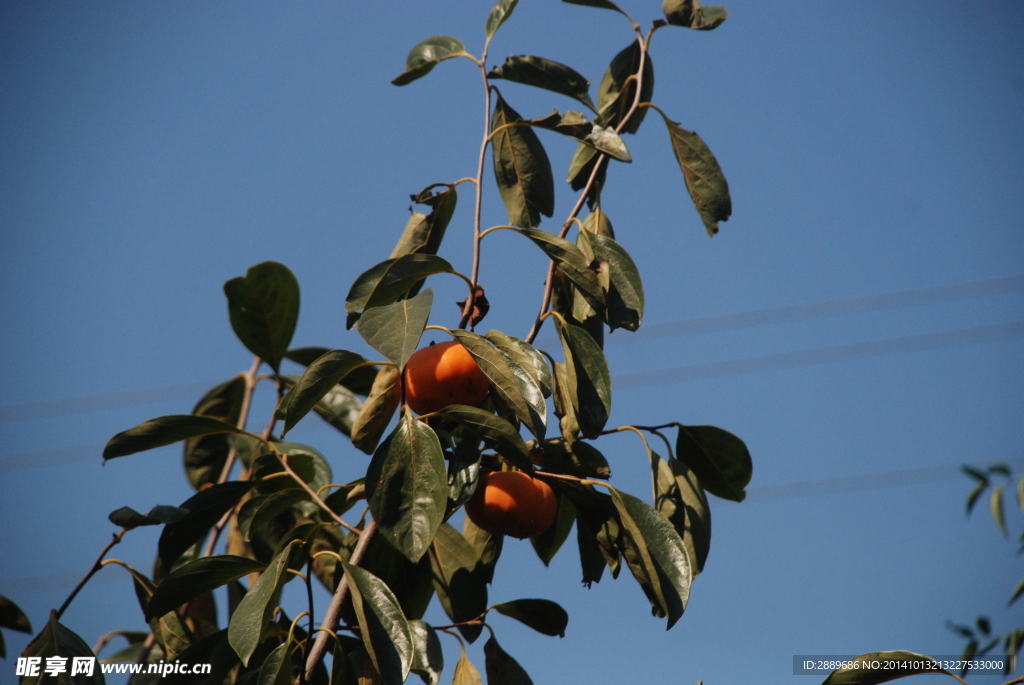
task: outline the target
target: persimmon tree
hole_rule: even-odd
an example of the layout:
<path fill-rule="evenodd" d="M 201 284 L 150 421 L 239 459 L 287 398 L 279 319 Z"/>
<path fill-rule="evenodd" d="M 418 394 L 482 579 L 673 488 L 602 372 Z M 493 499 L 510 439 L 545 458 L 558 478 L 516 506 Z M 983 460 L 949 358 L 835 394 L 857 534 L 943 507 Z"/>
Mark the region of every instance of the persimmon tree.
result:
<path fill-rule="evenodd" d="M 515 9 L 517 0 L 500 0 L 486 17 L 481 53 L 473 55 L 457 37 L 433 36 L 413 47 L 395 85 L 414 83 L 447 59 L 468 59 L 479 69 L 486 118 L 475 168 L 467 178 L 432 183 L 412 197 L 417 205 L 388 258 L 366 269 L 353 283 L 344 302 L 347 324 L 380 356 L 373 358 L 332 346 L 291 348 L 300 306 L 299 283 L 284 264 L 264 261 L 224 284 L 231 327 L 254 358 L 249 369 L 206 392 L 190 414 L 157 417 L 112 437 L 102 455 L 107 461 L 183 441 L 185 474 L 196 493 L 178 506 L 157 506 L 144 514 L 124 507 L 109 515 L 117 531 L 87 575 L 24 652 L 35 657 L 93 655 L 85 643 L 59 620 L 85 583 L 104 566 L 119 565 L 130 575 L 148 630 L 119 633 L 132 644 L 121 659 L 213 664 L 210 676 L 171 676 L 161 682 L 248 683 L 403 683 L 412 672 L 433 685 L 458 646 L 452 678 L 459 685 L 481 682 L 464 646 L 489 631 L 484 650 L 489 683 L 529 683 L 529 677 L 496 639 L 498 613 L 551 636 L 564 635 L 569 616 L 551 599 L 505 597 L 500 587 L 489 587 L 504 544 L 502 532 L 487 532 L 468 517 L 459 531 L 451 519 L 471 498 L 483 474 L 512 470 L 544 482 L 558 500 L 553 523 L 529 540 L 545 565 L 564 547 L 574 527 L 583 581 L 587 586 L 627 569 L 669 629 L 680 619 L 710 549 L 710 495 L 741 502 L 753 467 L 743 441 L 721 428 L 680 424 L 675 417 L 637 417 L 639 424 L 611 428 L 612 378 L 603 350 L 604 329 L 637 331 L 644 318 L 644 291 L 638 270 L 600 201 L 612 166 L 633 161 L 625 141 L 652 115 L 661 118 L 697 214 L 710 236 L 732 214 L 728 185 L 717 161 L 701 138 L 668 117 L 654 102 L 652 38 L 664 29 L 713 30 L 727 18 L 724 7 L 702 7 L 697 0 L 664 0 L 663 15 L 645 29 L 610 0 L 565 0 L 574 4 L 621 14 L 629 43 L 613 57 L 592 100 L 588 79 L 569 66 L 539 56 L 511 56 L 499 65 L 489 61 L 490 42 Z M 523 323 L 522 339 L 501 331 L 477 332 L 489 308 L 482 282 L 481 241 L 498 230 L 517 232 L 550 259 L 536 318 Z M 406 402 L 403 371 L 427 328 L 447 335 L 487 380 L 482 402 L 439 406 L 417 416 Z M 653 490 L 649 499 L 614 488 L 599 438 L 623 431 L 635 433 L 649 465 Z M 313 413 L 346 436 L 370 463 L 331 462 L 313 447 L 288 441 L 289 432 Z M 555 179 L 538 129 L 577 147 L 567 177 L 576 198 L 567 216 L 549 230 L 539 227 L 554 211 Z M 106 556 L 131 529 L 163 525 L 151 574 Z M 536 87 L 575 100 L 579 109 L 523 117 L 510 103 L 505 83 Z M 508 223 L 485 228 L 481 217 L 488 154 Z M 464 280 L 467 295 L 457 310 L 435 308 L 429 278 Z M 457 224 L 473 247 L 473 263 L 458 268 L 440 255 L 443 241 Z M 252 397 L 260 385 L 274 388 L 275 409 L 260 421 L 251 414 Z M 430 626 L 421 619 L 435 595 L 451 623 Z M 533 344 L 546 323 L 554 326 L 560 348 L 543 350 Z M 290 617 L 281 608 L 284 593 L 303 599 L 306 611 Z M 214 591 L 227 599 L 228 626 L 217 626 Z M 329 606 L 314 606 L 314 581 L 331 593 Z M 469 209 L 456 213 L 458 193 L 472 191 Z M 306 368 L 300 375 L 287 375 L 285 362 Z"/>

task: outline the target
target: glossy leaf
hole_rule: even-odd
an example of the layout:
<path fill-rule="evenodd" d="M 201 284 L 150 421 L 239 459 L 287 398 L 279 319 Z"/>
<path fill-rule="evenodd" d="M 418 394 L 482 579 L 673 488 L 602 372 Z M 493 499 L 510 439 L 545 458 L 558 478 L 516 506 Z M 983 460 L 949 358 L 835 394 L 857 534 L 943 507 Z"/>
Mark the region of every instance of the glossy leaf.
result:
<path fill-rule="evenodd" d="M 364 312 L 358 323 L 358 333 L 372 347 L 397 365 L 399 370 L 403 369 L 405 364 L 417 348 L 428 319 L 433 301 L 433 290 L 427 289 L 414 297 L 385 306 L 375 307 Z"/>
<path fill-rule="evenodd" d="M 676 123 L 665 118 L 673 150 L 683 174 L 687 189 L 709 235 L 714 236 L 719 231 L 719 222 L 728 220 L 732 212 L 731 198 L 727 182 L 717 160 L 702 139 L 694 132 L 682 128 Z"/>
<path fill-rule="evenodd" d="M 192 487 L 198 489 L 206 483 L 217 483 L 231 448 L 227 434 L 219 433 L 185 440 L 183 457 L 186 474 Z M 199 400 L 193 409 L 192 414 L 213 417 L 237 426 L 245 396 L 247 384 L 244 373 L 211 389 Z"/>
<path fill-rule="evenodd" d="M 434 596 L 433 577 L 429 558 L 427 554 L 416 563 L 411 562 L 387 540 L 380 536 L 376 536 L 371 542 L 360 566 L 375 575 L 389 587 L 395 595 L 404 615 L 410 620 L 422 618 Z"/>
<path fill-rule="evenodd" d="M 492 634 L 484 646 L 485 660 L 485 667 L 488 685 L 533 685 L 532 681 L 521 665 L 501 648 Z"/>
<path fill-rule="evenodd" d="M 421 620 L 408 620 L 413 648 L 413 653 L 410 671 L 419 674 L 426 685 L 438 685 L 444 664 L 442 645 L 436 633 L 430 625 Z"/>
<path fill-rule="evenodd" d="M 390 82 L 397 86 L 402 86 L 421 78 L 431 71 L 439 62 L 465 53 L 465 46 L 459 39 L 449 36 L 437 35 L 426 39 L 415 45 L 409 53 L 406 60 L 405 71 Z"/>
<path fill-rule="evenodd" d="M 478 670 L 468 658 L 466 652 L 464 644 L 460 643 L 461 649 L 461 657 L 454 670 L 453 681 L 453 685 L 482 685 L 482 677 Z"/>
<path fill-rule="evenodd" d="M 20 685 L 40 685 L 51 682 L 55 679 L 45 673 L 48 658 L 57 657 L 65 659 L 66 671 L 55 678 L 59 685 L 105 685 L 101 667 L 95 667 L 91 676 L 79 674 L 73 677 L 70 674 L 73 657 L 95 657 L 94 653 L 82 638 L 59 622 L 55 611 L 51 610 L 49 620 L 45 628 L 29 644 L 21 655 L 25 657 L 42 657 L 42 662 L 37 676 L 21 676 Z"/>
<path fill-rule="evenodd" d="M 244 665 L 248 666 L 251 657 L 266 636 L 271 624 L 274 612 L 279 602 L 281 590 L 289 575 L 288 571 L 293 551 L 302 547 L 300 541 L 293 541 L 277 553 L 264 571 L 241 600 L 232 617 L 228 629 L 228 640 Z"/>
<path fill-rule="evenodd" d="M 677 457 L 695 473 L 701 484 L 708 492 L 721 498 L 739 502 L 747 496 L 744 490 L 752 475 L 752 462 L 749 452 L 742 440 L 728 432 L 713 426 L 679 427 L 677 442 Z"/>
<path fill-rule="evenodd" d="M 436 254 L 444 237 L 446 229 L 457 205 L 457 193 L 455 185 L 445 185 L 445 190 L 435 193 L 431 192 L 435 186 L 431 186 L 412 197 L 413 201 L 431 206 L 431 212 L 425 215 L 420 212 L 413 212 L 400 239 L 391 254 L 390 258 L 397 258 L 409 253 Z"/>
<path fill-rule="evenodd" d="M 359 621 L 363 643 L 385 685 L 401 685 L 407 677 L 412 665 L 414 649 L 410 627 L 394 595 L 384 582 L 365 569 L 343 562 L 344 571 L 348 580 L 353 606 Z"/>
<path fill-rule="evenodd" d="M 882 652 L 863 654 L 849 661 L 857 662 L 857 668 L 837 669 L 828 676 L 822 685 L 875 685 L 918 673 L 942 673 L 950 675 L 947 671 L 940 669 L 940 664 L 928 656 L 905 651 L 886 651 Z M 920 668 L 894 668 L 892 664 L 905 661 L 920 664 Z M 877 670 L 864 665 L 878 664 Z"/>
<path fill-rule="evenodd" d="M 434 587 L 442 607 L 454 624 L 478 618 L 487 609 L 487 573 L 480 563 L 480 557 L 469 541 L 447 523 L 440 526 L 431 547 L 430 558 L 434 576 Z M 481 625 L 462 625 L 457 627 L 465 638 L 471 642 L 475 641 L 483 629 Z"/>
<path fill-rule="evenodd" d="M 353 426 L 363 406 L 363 402 L 354 392 L 344 385 L 344 380 L 329 390 L 313 407 L 313 411 L 327 423 L 346 436 L 351 436 Z M 282 381 L 287 388 L 292 388 L 299 378 L 292 376 L 281 376 Z M 354 371 L 370 369 L 372 377 L 376 377 L 376 369 L 372 367 L 360 367 Z"/>
<path fill-rule="evenodd" d="M 554 210 L 554 184 L 549 159 L 537 135 L 528 125 L 506 126 L 521 119 L 520 115 L 507 104 L 499 93 L 490 125 L 495 132 L 492 142 L 492 152 L 496 181 L 508 214 L 509 224 L 529 228 L 540 224 L 540 215 L 551 217 Z"/>
<path fill-rule="evenodd" d="M 332 474 L 330 466 L 322 454 L 310 446 L 288 442 L 273 442 L 273 448 L 284 457 L 290 468 L 315 491 L 333 481 Z M 297 489 L 303 487 L 290 476 L 278 476 L 271 478 L 271 474 L 278 474 L 285 471 L 277 454 L 267 452 L 259 457 L 253 467 L 253 476 L 261 493 L 267 494 L 289 489 Z"/>
<path fill-rule="evenodd" d="M 146 514 L 142 514 L 128 507 L 122 507 L 110 514 L 107 519 L 115 525 L 129 530 L 139 527 L 172 523 L 179 521 L 191 512 L 185 509 L 163 505 L 157 505 Z"/>
<path fill-rule="evenodd" d="M 299 285 L 295 277 L 289 269 L 280 263 L 269 261 L 250 267 L 246 275 L 229 280 L 224 285 L 232 328 L 247 349 L 267 363 L 277 372 L 293 335 L 297 321 L 300 303 Z"/>
<path fill-rule="evenodd" d="M 110 439 L 104 449 L 103 456 L 104 461 L 160 447 L 191 438 L 222 433 L 247 434 L 233 425 L 212 417 L 191 415 L 169 415 L 148 420 L 131 429 L 119 433 Z"/>
<path fill-rule="evenodd" d="M 694 578 L 702 571 L 710 549 L 711 529 L 711 514 L 706 495 L 697 478 L 680 460 L 671 457 L 666 461 L 650 448 L 648 454 L 651 463 L 655 508 L 663 517 L 671 523 L 683 541 L 690 559 L 690 565 Z"/>
<path fill-rule="evenodd" d="M 290 650 L 291 644 L 287 641 L 273 649 L 260 666 L 258 673 L 255 680 L 255 685 L 291 685 L 292 662 Z"/>
<path fill-rule="evenodd" d="M 530 125 L 559 133 L 573 138 L 619 161 L 628 163 L 632 161 L 631 155 L 624 141 L 611 127 L 605 127 L 587 120 L 583 114 L 575 111 L 568 111 L 563 115 L 556 110 L 548 116 L 530 120 Z"/>
<path fill-rule="evenodd" d="M 502 551 L 504 536 L 492 534 L 478 527 L 470 518 L 466 516 L 463 526 L 463 536 L 479 557 L 479 562 L 476 569 L 487 584 L 492 582 L 495 567 Z"/>
<path fill-rule="evenodd" d="M 584 298 L 598 311 L 603 311 L 605 307 L 605 296 L 596 273 L 590 266 L 590 261 L 576 245 L 556 235 L 537 229 L 519 229 L 526 236 L 545 252 L 555 262 L 557 266 L 572 282 Z"/>
<path fill-rule="evenodd" d="M 159 556 L 165 568 L 170 569 L 178 558 L 197 542 L 205 537 L 207 533 L 219 519 L 237 503 L 253 486 L 252 482 L 229 481 L 198 492 L 181 504 L 180 508 L 188 510 L 189 514 L 177 522 L 166 525 L 159 539 L 158 546 Z"/>
<path fill-rule="evenodd" d="M 546 429 L 546 420 L 547 408 L 542 391 L 537 381 L 510 357 L 493 346 L 487 339 L 468 331 L 458 329 L 451 332 L 454 338 L 464 345 L 488 379 L 499 398 L 511 407 L 516 415 L 538 439 L 542 439 Z"/>
<path fill-rule="evenodd" d="M 238 514 L 238 530 L 244 540 L 249 541 L 277 516 L 293 507 L 300 502 L 309 500 L 309 495 L 303 489 L 287 489 L 270 494 L 254 497 L 246 502 L 241 508 Z"/>
<path fill-rule="evenodd" d="M 466 447 L 456 446 L 448 458 L 448 502 L 446 508 L 446 517 L 450 516 L 456 509 L 466 503 L 473 495 L 479 482 L 481 455 L 480 450 Z"/>
<path fill-rule="evenodd" d="M 365 359 L 360 355 L 344 350 L 333 350 L 320 357 L 308 366 L 302 376 L 283 399 L 278 413 L 285 421 L 282 435 L 288 431 L 311 410 L 349 373 L 356 367 L 365 363 Z"/>
<path fill-rule="evenodd" d="M 508 57 L 503 65 L 493 68 L 487 76 L 492 79 L 504 79 L 526 85 L 537 87 L 561 94 L 577 100 L 593 111 L 597 111 L 589 93 L 590 82 L 582 75 L 567 65 L 547 59 L 535 56 L 520 55 Z"/>
<path fill-rule="evenodd" d="M 640 499 L 613 489 L 611 498 L 618 512 L 625 534 L 629 536 L 640 552 L 642 564 L 646 567 L 648 578 L 655 592 L 663 602 L 662 608 L 667 616 L 667 630 L 671 628 L 681 616 L 686 607 L 693 576 L 685 546 L 675 529 L 655 510 Z"/>
<path fill-rule="evenodd" d="M 492 8 L 487 19 L 485 26 L 485 35 L 489 40 L 494 34 L 500 27 L 512 14 L 517 4 L 518 0 L 499 0 Z"/>
<path fill-rule="evenodd" d="M 451 405 L 441 410 L 441 414 L 459 423 L 484 440 L 487 445 L 494 448 L 511 463 L 521 470 L 531 471 L 532 467 L 527 446 L 516 428 L 505 420 L 479 408 L 462 405 Z"/>
<path fill-rule="evenodd" d="M 392 418 L 401 401 L 401 377 L 396 367 L 386 364 L 378 371 L 371 391 L 354 422 L 351 435 L 353 446 L 367 454 L 373 453 Z"/>
<path fill-rule="evenodd" d="M 231 555 L 221 555 L 200 558 L 186 563 L 173 571 L 157 586 L 147 606 L 146 619 L 148 621 L 174 610 L 178 607 L 210 591 L 251 573 L 262 571 L 267 565 L 252 559 Z"/>
<path fill-rule="evenodd" d="M 379 526 L 380 533 L 410 560 L 416 562 L 428 549 L 444 516 L 448 490 L 446 468 L 440 443 L 435 433 L 428 427 L 417 420 L 407 411 L 393 432 L 375 451 L 367 472 L 366 483 L 369 508 Z"/>
<path fill-rule="evenodd" d="M 565 3 L 607 9 L 625 14 L 615 3 L 608 0 L 563 0 Z"/>
<path fill-rule="evenodd" d="M 581 432 L 586 437 L 592 439 L 598 437 L 603 430 L 611 410 L 611 377 L 604 354 L 587 331 L 579 326 L 567 323 L 556 317 L 556 326 L 564 351 L 566 362 L 566 373 L 572 401 Z"/>
<path fill-rule="evenodd" d="M 540 445 L 530 442 L 531 458 L 546 471 L 554 473 L 571 475 L 583 478 L 598 478 L 606 480 L 611 477 L 611 469 L 604 455 L 591 444 L 574 438 L 570 439 L 561 438 L 543 441 Z"/>
<path fill-rule="evenodd" d="M 664 0 L 662 6 L 663 12 L 669 24 L 699 30 L 711 30 L 717 27 L 727 19 L 729 13 L 724 6 L 712 6 L 702 7 L 700 0 Z"/>
<path fill-rule="evenodd" d="M 626 80 L 640 72 L 641 49 L 638 42 L 634 42 L 615 56 L 604 74 L 598 90 L 599 123 L 617 130 L 624 118 L 629 112 L 636 97 L 636 82 Z M 650 102 L 654 88 L 654 70 L 651 58 L 648 53 L 644 58 L 639 102 Z M 636 133 L 646 114 L 647 108 L 637 108 L 620 132 L 632 134 Z"/>
<path fill-rule="evenodd" d="M 569 618 L 564 609 L 557 603 L 542 599 L 521 599 L 496 605 L 491 608 L 502 614 L 512 618 L 545 635 L 564 637 Z"/>
<path fill-rule="evenodd" d="M 365 396 L 369 394 L 374 379 L 376 375 L 376 369 L 371 366 L 355 369 L 341 379 L 340 383 L 357 395 Z M 286 354 L 286 358 L 304 366 L 308 366 L 325 354 L 331 351 L 328 347 L 310 347 L 296 348 L 289 350 Z"/>
<path fill-rule="evenodd" d="M 543 354 L 532 345 L 524 341 L 496 330 L 491 330 L 485 336 L 494 346 L 517 362 L 537 381 L 545 398 L 551 396 L 551 372 Z"/>
<path fill-rule="evenodd" d="M 597 260 L 607 263 L 610 280 L 610 287 L 606 295 L 607 308 L 605 312 L 605 319 L 611 330 L 622 328 L 631 331 L 637 330 L 642 322 L 645 303 L 643 287 L 638 268 L 626 250 L 612 238 L 595 234 L 587 234 L 586 237 Z"/>
<path fill-rule="evenodd" d="M 454 267 L 442 258 L 431 254 L 409 253 L 394 259 L 390 259 L 364 272 L 353 284 L 346 299 L 346 311 L 353 312 L 362 309 L 368 310 L 372 308 L 390 304 L 399 300 L 417 283 L 428 276 L 441 273 L 455 273 Z M 382 270 L 381 265 L 386 265 Z"/>
<path fill-rule="evenodd" d="M 530 538 L 531 545 L 545 566 L 549 566 L 554 557 L 567 539 L 571 531 L 576 518 L 575 508 L 567 497 L 559 496 L 555 523 L 539 535 Z"/>

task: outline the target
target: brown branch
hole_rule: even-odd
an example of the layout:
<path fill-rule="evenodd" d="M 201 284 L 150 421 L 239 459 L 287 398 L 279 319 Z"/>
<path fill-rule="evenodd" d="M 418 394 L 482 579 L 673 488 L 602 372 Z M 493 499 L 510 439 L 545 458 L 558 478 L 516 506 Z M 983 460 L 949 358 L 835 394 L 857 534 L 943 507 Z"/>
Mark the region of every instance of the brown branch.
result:
<path fill-rule="evenodd" d="M 79 582 L 62 604 L 56 613 L 57 620 L 59 619 L 77 595 L 92 577 L 97 572 L 103 567 L 102 563 L 106 555 L 114 546 L 120 542 L 127 529 L 122 528 L 120 532 L 113 534 L 111 541 L 105 546 L 90 569 L 86 574 Z"/>
<path fill-rule="evenodd" d="M 483 55 L 479 61 L 485 93 L 485 119 L 484 134 L 479 153 L 477 171 L 475 183 L 474 233 L 473 262 L 468 295 L 462 313 L 459 328 L 465 328 L 470 320 L 474 308 L 479 275 L 481 238 L 482 184 L 483 168 L 485 163 L 487 147 L 490 141 L 491 93 L 486 68 L 487 49 L 490 41 L 485 47 Z"/>

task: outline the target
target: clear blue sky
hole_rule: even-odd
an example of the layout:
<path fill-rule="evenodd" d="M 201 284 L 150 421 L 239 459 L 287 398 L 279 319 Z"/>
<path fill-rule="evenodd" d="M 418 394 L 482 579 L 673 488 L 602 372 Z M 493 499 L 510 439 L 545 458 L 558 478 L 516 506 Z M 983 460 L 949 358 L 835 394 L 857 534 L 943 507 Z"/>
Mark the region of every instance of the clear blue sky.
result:
<path fill-rule="evenodd" d="M 481 81 L 468 61 L 455 59 L 405 89 L 391 86 L 411 45 L 432 34 L 454 34 L 479 53 L 489 0 L 438 3 L 5 2 L 0 10 L 0 406 L 225 379 L 249 367 L 250 356 L 230 332 L 221 284 L 258 261 L 278 259 L 297 273 L 304 298 L 294 344 L 368 350 L 344 325 L 343 297 L 356 274 L 387 256 L 406 219 L 410 192 L 473 174 L 482 121 Z M 731 2 L 729 21 L 712 33 L 666 28 L 654 40 L 655 102 L 709 143 L 731 183 L 734 215 L 710 241 L 690 203 L 661 123 L 652 115 L 629 144 L 635 162 L 612 170 L 603 205 L 644 275 L 648 325 L 1024 274 L 1024 42 L 1024 4 Z M 962 642 L 942 625 L 988 613 L 999 632 L 1024 624 L 1022 610 L 1003 607 L 1023 568 L 982 509 L 964 519 L 965 477 L 923 483 L 735 504 L 714 499 L 712 551 L 682 621 L 667 633 L 628 574 L 584 590 L 571 543 L 546 570 L 526 543 L 508 544 L 491 592 L 492 601 L 541 596 L 560 602 L 571 615 L 566 639 L 547 638 L 498 618 L 498 638 L 538 682 L 819 682 L 790 672 L 793 654 L 850 654 L 898 648 L 934 654 L 957 654 Z M 755 461 L 751 491 L 789 483 L 1021 457 L 1023 440 L 1024 357 L 1020 337 L 616 390 L 611 423 L 717 424 L 745 438 Z M 0 594 L 10 595 L 40 628 L 110 536 L 109 511 L 179 503 L 189 495 L 177 446 L 100 465 L 99 454 L 40 465 L 0 461 Z M 1024 297 L 1020 290 L 976 298 L 680 336 L 612 335 L 607 350 L 613 373 L 620 375 L 1020 321 Z M 629 26 L 615 13 L 554 2 L 523 1 L 492 44 L 495 64 L 509 54 L 537 54 L 571 64 L 597 84 L 609 59 L 630 41 Z M 0 422 L 2 456 L 96 444 L 149 417 L 190 411 L 194 397 L 154 403 Z M 482 279 L 493 306 L 485 325 L 523 336 L 538 306 L 545 264 L 537 248 L 504 230 L 484 240 Z M 91 643 L 108 630 L 144 628 L 126 575 L 110 567 L 77 599 L 64 621 Z M 619 488 L 649 498 L 644 452 L 634 437 L 601 439 Z M 322 449 L 342 483 L 363 473 L 368 459 L 312 419 L 294 436 Z M 505 97 L 527 117 L 575 107 L 569 99 L 504 83 Z M 471 203 L 464 192 L 441 254 L 468 271 Z M 553 134 L 543 137 L 559 184 L 555 218 L 565 215 L 575 199 L 562 180 L 574 145 Z M 157 532 L 139 529 L 115 555 L 148 570 Z M 438 281 L 435 323 L 456 325 L 457 282 Z M 623 6 L 646 24 L 661 13 L 654 0 L 624 0 Z M 484 222 L 506 222 L 488 170 Z M 7 631 L 8 652 L 16 655 L 28 640 Z M 0 684 L 14 682 L 11 659 L 0 665 Z M 458 653 L 447 643 L 448 679 Z"/>

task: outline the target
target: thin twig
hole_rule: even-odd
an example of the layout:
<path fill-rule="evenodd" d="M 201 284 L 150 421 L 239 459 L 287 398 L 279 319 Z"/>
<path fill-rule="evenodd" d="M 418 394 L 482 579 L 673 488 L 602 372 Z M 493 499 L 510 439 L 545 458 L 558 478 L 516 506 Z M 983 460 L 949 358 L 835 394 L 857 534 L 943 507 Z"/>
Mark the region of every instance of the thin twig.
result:
<path fill-rule="evenodd" d="M 328 638 L 337 622 L 341 607 L 348 595 L 348 588 L 347 575 L 340 580 L 321 624 L 322 630 L 318 632 L 316 640 L 311 651 L 306 660 L 305 675 L 307 680 L 311 679 L 316 665 L 324 657 Z M 349 560 L 350 565 L 357 565 L 362 561 L 377 530 L 376 519 L 371 519 L 365 526 L 359 540 Z"/>
<path fill-rule="evenodd" d="M 114 546 L 120 542 L 127 529 L 122 528 L 118 533 L 113 534 L 111 541 L 105 546 L 90 569 L 86 574 L 79 582 L 62 604 L 55 614 L 58 620 L 91 577 L 103 567 L 102 563 L 106 555 Z"/>
<path fill-rule="evenodd" d="M 276 456 L 288 475 L 303 489 L 310 495 L 314 503 L 330 515 L 333 520 L 346 529 L 357 534 L 361 534 L 361 530 L 345 521 L 332 510 L 317 494 L 289 465 L 283 455 L 276 453 Z"/>

